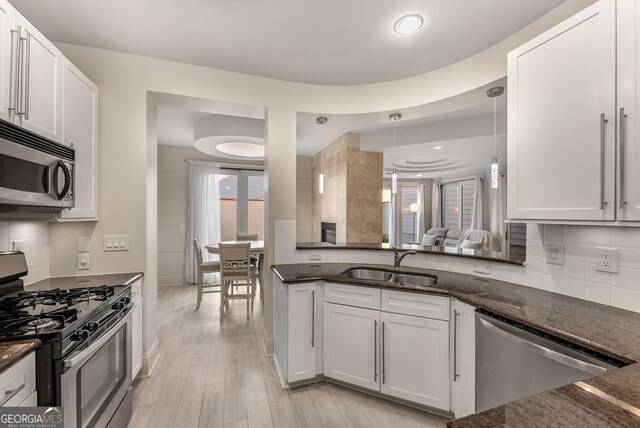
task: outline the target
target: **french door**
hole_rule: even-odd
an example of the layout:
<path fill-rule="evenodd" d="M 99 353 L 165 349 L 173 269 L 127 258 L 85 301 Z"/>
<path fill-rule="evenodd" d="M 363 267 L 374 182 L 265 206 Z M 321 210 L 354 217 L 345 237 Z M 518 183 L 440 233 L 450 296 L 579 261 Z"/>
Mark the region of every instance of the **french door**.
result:
<path fill-rule="evenodd" d="M 222 168 L 220 172 L 220 199 L 221 221 L 221 241 L 234 240 L 237 234 L 257 234 L 261 241 L 264 235 L 264 173 L 260 170 L 230 169 Z"/>

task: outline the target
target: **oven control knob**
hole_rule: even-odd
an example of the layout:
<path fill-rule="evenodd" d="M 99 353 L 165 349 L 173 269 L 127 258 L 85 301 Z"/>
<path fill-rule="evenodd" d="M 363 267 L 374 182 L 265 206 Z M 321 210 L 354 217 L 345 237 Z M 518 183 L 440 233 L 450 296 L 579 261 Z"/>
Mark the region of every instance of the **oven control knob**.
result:
<path fill-rule="evenodd" d="M 128 297 L 124 297 L 122 300 L 122 301 L 124 305 L 128 305 L 131 301 L 132 300 Z"/>
<path fill-rule="evenodd" d="M 114 303 L 112 307 L 113 310 L 122 310 L 125 306 L 125 304 L 121 301 Z"/>
<path fill-rule="evenodd" d="M 86 330 L 80 330 L 78 331 L 72 335 L 71 339 L 74 341 L 82 341 L 86 340 L 89 336 L 89 332 Z"/>
<path fill-rule="evenodd" d="M 94 332 L 99 328 L 99 324 L 96 322 L 91 322 L 87 324 L 83 327 L 83 328 L 89 332 Z"/>

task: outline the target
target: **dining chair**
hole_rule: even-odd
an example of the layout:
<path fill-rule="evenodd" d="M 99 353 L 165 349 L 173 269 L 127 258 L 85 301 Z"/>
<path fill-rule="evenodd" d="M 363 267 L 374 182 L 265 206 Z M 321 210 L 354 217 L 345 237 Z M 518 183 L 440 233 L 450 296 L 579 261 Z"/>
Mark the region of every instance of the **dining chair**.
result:
<path fill-rule="evenodd" d="M 250 264 L 250 242 L 230 244 L 219 243 L 221 283 L 220 316 L 221 322 L 224 318 L 224 312 L 229 300 L 238 299 L 246 299 L 247 303 L 247 321 L 250 316 L 250 312 L 253 307 L 253 299 L 255 291 L 255 274 L 256 268 Z M 229 289 L 235 283 L 240 283 L 246 286 L 246 293 L 242 294 L 230 294 Z"/>
<path fill-rule="evenodd" d="M 220 262 L 216 261 L 210 261 L 204 262 L 203 260 L 201 246 L 198 238 L 195 238 L 193 242 L 194 246 L 194 252 L 196 257 L 197 279 L 197 300 L 196 309 L 199 309 L 203 293 L 217 293 L 221 292 L 221 283 L 212 284 L 208 285 L 204 285 L 204 274 L 209 273 L 220 273 Z M 217 288 L 214 290 L 203 290 L 206 288 Z"/>
<path fill-rule="evenodd" d="M 254 298 L 257 285 L 255 284 L 259 284 L 260 290 L 260 296 L 263 300 L 263 296 L 261 279 L 259 276 L 259 268 L 260 256 L 253 254 L 250 258 L 252 266 L 256 267 L 255 274 L 258 280 L 257 283 L 254 279 Z M 259 234 L 236 234 L 236 241 L 259 241 Z"/>

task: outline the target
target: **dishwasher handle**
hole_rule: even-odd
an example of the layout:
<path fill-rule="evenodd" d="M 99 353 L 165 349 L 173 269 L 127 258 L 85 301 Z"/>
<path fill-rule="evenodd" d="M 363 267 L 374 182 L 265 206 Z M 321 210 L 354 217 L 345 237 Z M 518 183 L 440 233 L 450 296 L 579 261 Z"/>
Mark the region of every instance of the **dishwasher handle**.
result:
<path fill-rule="evenodd" d="M 606 368 L 584 361 L 537 344 L 503 329 L 481 315 L 478 319 L 483 327 L 504 338 L 544 357 L 577 369 L 594 374 L 600 374 L 606 372 Z"/>

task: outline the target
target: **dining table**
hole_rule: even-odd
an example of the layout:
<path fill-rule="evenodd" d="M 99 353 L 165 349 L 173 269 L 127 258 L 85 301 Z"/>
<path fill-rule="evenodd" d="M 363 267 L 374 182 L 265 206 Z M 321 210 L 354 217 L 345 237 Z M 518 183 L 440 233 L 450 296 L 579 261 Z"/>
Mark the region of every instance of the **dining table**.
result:
<path fill-rule="evenodd" d="M 264 267 L 264 240 L 229 240 L 227 241 L 222 241 L 218 243 L 205 245 L 205 249 L 212 254 L 219 254 L 219 244 L 250 244 L 250 255 L 258 255 L 258 276 L 260 283 L 260 298 L 264 300 L 264 283 L 263 279 Z"/>

